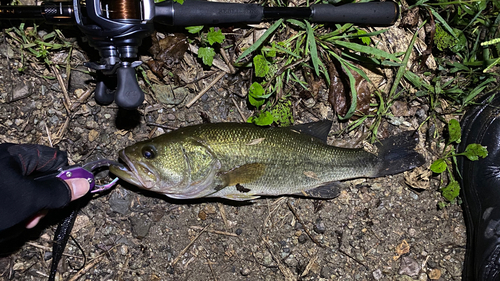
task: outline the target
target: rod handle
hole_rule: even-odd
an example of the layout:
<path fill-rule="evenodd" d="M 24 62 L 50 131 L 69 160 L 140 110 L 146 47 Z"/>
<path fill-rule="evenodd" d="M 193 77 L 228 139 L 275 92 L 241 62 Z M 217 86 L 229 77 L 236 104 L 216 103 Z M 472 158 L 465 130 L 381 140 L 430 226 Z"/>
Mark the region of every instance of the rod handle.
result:
<path fill-rule="evenodd" d="M 399 7 L 395 2 L 369 2 L 367 3 L 354 3 L 337 6 L 326 4 L 316 4 L 311 6 L 312 11 L 311 20 L 312 22 L 323 23 L 347 23 L 373 25 L 391 25 L 395 23 L 399 17 L 400 12 Z"/>
<path fill-rule="evenodd" d="M 169 25 L 181 26 L 211 25 L 237 23 L 258 23 L 262 21 L 264 8 L 260 5 L 254 4 L 224 3 L 194 0 L 185 0 L 183 4 L 180 4 L 171 0 L 168 0 L 163 2 L 155 4 L 155 21 L 161 23 Z"/>

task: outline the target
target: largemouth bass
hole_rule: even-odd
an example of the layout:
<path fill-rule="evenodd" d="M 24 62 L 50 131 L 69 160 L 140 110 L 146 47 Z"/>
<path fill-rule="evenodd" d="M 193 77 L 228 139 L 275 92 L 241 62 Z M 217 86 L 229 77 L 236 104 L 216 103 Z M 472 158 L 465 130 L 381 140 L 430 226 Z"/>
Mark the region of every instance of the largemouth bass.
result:
<path fill-rule="evenodd" d="M 370 178 L 399 173 L 419 166 L 425 162 L 423 156 L 414 150 L 417 140 L 412 131 L 382 141 L 378 146 L 378 154 L 373 154 L 361 149 L 350 149 L 326 145 L 326 139 L 332 122 L 319 122 L 283 128 L 264 128 L 249 124 L 228 123 L 204 124 L 182 128 L 145 141 L 139 142 L 120 151 L 119 156 L 126 166 L 111 166 L 110 171 L 120 178 L 143 189 L 163 194 L 173 198 L 183 199 L 207 197 L 219 197 L 234 200 L 250 200 L 266 195 L 274 196 L 295 194 L 323 198 L 335 198 L 339 192 L 337 181 L 363 177 Z"/>

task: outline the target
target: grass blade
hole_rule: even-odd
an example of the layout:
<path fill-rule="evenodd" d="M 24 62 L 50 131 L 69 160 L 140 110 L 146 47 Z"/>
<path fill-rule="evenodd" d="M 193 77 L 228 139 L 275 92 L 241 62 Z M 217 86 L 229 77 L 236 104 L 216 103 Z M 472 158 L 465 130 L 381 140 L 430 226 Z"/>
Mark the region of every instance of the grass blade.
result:
<path fill-rule="evenodd" d="M 312 62 L 316 75 L 317 76 L 319 76 L 319 68 L 320 60 L 318 56 L 317 47 L 313 29 L 308 21 L 305 21 L 306 25 L 306 27 L 307 39 Z"/>
<path fill-rule="evenodd" d="M 394 60 L 395 61 L 400 63 L 400 59 L 398 58 L 393 54 L 388 53 L 382 50 L 367 46 L 355 43 L 336 40 L 333 43 L 340 46 L 359 52 L 360 52 L 376 56 L 377 57 L 381 57 Z"/>
<path fill-rule="evenodd" d="M 252 45 L 246 50 L 237 58 L 236 62 L 238 62 L 249 54 L 256 50 L 264 43 L 267 38 L 271 36 L 278 27 L 282 24 L 284 20 L 283 19 L 279 19 Z"/>

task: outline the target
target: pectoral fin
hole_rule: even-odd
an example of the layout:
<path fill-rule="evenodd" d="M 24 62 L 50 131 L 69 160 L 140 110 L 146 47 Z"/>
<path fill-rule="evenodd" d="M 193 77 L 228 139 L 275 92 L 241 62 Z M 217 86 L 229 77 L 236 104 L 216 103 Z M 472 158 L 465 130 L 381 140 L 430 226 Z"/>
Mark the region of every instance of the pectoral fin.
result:
<path fill-rule="evenodd" d="M 222 185 L 218 186 L 218 191 L 228 186 L 241 186 L 243 187 L 245 183 L 249 183 L 253 182 L 259 178 L 264 174 L 266 165 L 261 163 L 252 163 L 250 164 L 246 164 L 232 169 L 228 171 L 218 173 L 219 178 L 221 179 Z M 241 188 L 242 192 L 247 192 L 251 190 Z"/>
<path fill-rule="evenodd" d="M 323 199 L 332 199 L 338 197 L 342 188 L 342 183 L 338 182 L 331 182 L 309 190 L 303 191 L 299 193 L 296 193 L 295 195 L 308 197 L 312 198 Z"/>

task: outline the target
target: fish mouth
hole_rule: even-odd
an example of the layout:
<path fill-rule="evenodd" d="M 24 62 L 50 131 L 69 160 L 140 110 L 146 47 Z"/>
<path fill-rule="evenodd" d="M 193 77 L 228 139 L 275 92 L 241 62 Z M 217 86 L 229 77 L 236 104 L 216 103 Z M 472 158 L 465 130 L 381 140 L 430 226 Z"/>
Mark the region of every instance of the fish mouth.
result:
<path fill-rule="evenodd" d="M 145 189 L 151 189 L 155 186 L 158 179 L 158 174 L 155 170 L 150 168 L 147 164 L 138 162 L 134 163 L 126 154 L 124 150 L 119 151 L 119 159 L 125 164 L 120 166 L 114 165 L 109 168 L 111 172 L 121 179 L 132 184 Z M 148 177 L 141 176 L 141 172 L 145 173 Z"/>

